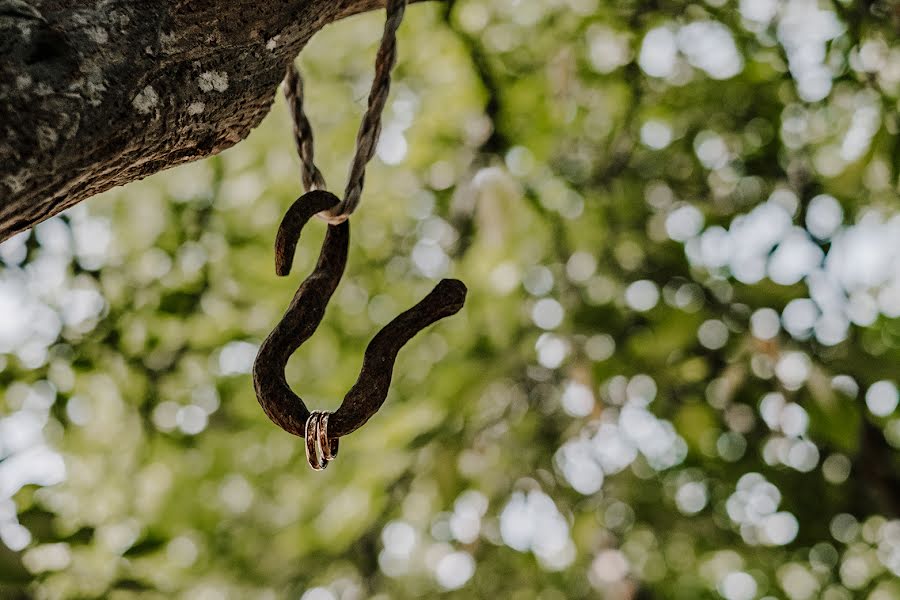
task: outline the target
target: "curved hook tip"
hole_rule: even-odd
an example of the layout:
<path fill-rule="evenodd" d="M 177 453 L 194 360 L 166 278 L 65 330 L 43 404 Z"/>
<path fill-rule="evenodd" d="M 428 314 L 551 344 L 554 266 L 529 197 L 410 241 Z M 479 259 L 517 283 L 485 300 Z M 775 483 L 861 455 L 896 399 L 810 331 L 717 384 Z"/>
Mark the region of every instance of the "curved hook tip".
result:
<path fill-rule="evenodd" d="M 467 292 L 466 284 L 454 279 L 444 279 L 439 282 L 426 297 L 383 327 L 367 346 L 364 356 L 363 365 L 356 383 L 346 395 L 340 407 L 333 414 L 329 425 L 331 436 L 340 437 L 353 432 L 369 420 L 379 409 L 387 397 L 396 358 L 401 348 L 417 334 L 433 323 L 457 313 L 463 307 Z"/>
<path fill-rule="evenodd" d="M 297 244 L 303 227 L 315 214 L 329 209 L 339 203 L 339 198 L 327 190 L 311 190 L 298 198 L 289 208 L 283 217 L 276 236 L 275 247 L 275 265 L 276 275 L 285 276 L 290 273 Z"/>
<path fill-rule="evenodd" d="M 462 281 L 455 279 L 442 279 L 435 287 L 432 293 L 438 294 L 443 298 L 446 305 L 457 307 L 455 311 L 461 309 L 464 304 L 467 294 L 467 287 Z"/>

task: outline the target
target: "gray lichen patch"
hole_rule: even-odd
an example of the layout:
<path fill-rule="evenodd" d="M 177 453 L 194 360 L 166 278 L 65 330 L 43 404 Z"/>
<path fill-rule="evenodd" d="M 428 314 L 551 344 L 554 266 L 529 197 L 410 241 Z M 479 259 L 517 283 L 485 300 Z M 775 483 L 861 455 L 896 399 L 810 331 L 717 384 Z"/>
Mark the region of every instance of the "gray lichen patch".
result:
<path fill-rule="evenodd" d="M 131 104 L 142 114 L 148 114 L 156 107 L 159 101 L 159 97 L 155 90 L 150 86 L 148 85 L 136 95 Z"/>
<path fill-rule="evenodd" d="M 31 177 L 31 174 L 25 169 L 20 169 L 17 173 L 8 175 L 3 178 L 3 183 L 14 193 L 18 193 L 25 189 L 26 184 Z"/>
<path fill-rule="evenodd" d="M 98 64 L 85 62 L 80 65 L 80 69 L 83 77 L 74 81 L 68 86 L 67 91 L 78 94 L 82 97 L 92 106 L 100 106 L 108 89 L 106 80 L 102 69 Z"/>
<path fill-rule="evenodd" d="M 104 29 L 97 26 L 85 28 L 85 34 L 94 42 L 98 44 L 104 44 L 108 42 L 109 36 L 108 32 Z"/>
<path fill-rule="evenodd" d="M 192 102 L 188 107 L 188 114 L 193 115 L 197 115 L 202 113 L 205 109 L 205 103 L 201 102 Z"/>
<path fill-rule="evenodd" d="M 38 97 L 54 95 L 56 92 L 51 86 L 44 82 L 39 82 L 35 85 L 33 93 Z"/>
<path fill-rule="evenodd" d="M 31 40 L 32 32 L 32 28 L 30 24 L 22 22 L 16 24 L 17 29 L 19 30 L 19 34 L 23 41 L 28 42 Z"/>
<path fill-rule="evenodd" d="M 219 92 L 223 92 L 228 89 L 228 77 L 227 73 L 220 71 L 207 71 L 199 74 L 197 81 L 199 86 L 202 91 L 207 92 L 215 91 Z"/>
<path fill-rule="evenodd" d="M 161 47 L 164 51 L 168 51 L 176 48 L 180 38 L 177 32 L 161 32 L 158 39 Z"/>
<path fill-rule="evenodd" d="M 58 132 L 53 128 L 46 124 L 40 124 L 36 130 L 38 144 L 42 150 L 48 150 L 53 148 L 57 145 L 59 138 Z"/>

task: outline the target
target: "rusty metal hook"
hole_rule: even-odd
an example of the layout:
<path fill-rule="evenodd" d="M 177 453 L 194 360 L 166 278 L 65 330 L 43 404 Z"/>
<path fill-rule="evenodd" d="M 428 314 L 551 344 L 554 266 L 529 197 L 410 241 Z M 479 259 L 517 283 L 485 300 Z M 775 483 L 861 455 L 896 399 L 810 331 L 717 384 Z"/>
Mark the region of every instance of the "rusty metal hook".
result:
<path fill-rule="evenodd" d="M 379 409 L 386 399 L 398 351 L 421 330 L 439 320 L 457 313 L 463 306 L 467 290 L 461 281 L 450 279 L 441 280 L 430 293 L 413 307 L 399 315 L 379 331 L 366 348 L 362 367 L 357 381 L 345 396 L 339 408 L 325 419 L 316 418 L 311 425 L 316 431 L 307 431 L 311 414 L 300 397 L 292 391 L 285 378 L 285 368 L 289 358 L 315 332 L 323 317 L 328 303 L 341 279 L 346 264 L 349 242 L 349 221 L 334 225 L 329 225 L 316 266 L 310 275 L 303 280 L 284 315 L 260 347 L 252 369 L 254 387 L 260 404 L 270 420 L 289 433 L 309 439 L 319 438 L 321 447 L 333 446 L 336 455 L 337 439 L 354 431 L 367 422 Z M 283 276 L 288 275 L 302 228 L 314 215 L 338 204 L 339 200 L 335 195 L 324 190 L 311 190 L 296 200 L 285 214 L 278 231 L 275 247 L 276 273 Z M 324 419 L 325 429 L 319 430 Z"/>

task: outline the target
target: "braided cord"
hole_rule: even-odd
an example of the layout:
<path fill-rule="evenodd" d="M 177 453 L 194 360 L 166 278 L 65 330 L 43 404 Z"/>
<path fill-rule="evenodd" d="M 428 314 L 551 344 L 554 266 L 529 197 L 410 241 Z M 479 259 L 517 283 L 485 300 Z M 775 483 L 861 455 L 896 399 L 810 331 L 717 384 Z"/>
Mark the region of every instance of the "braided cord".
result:
<path fill-rule="evenodd" d="M 291 111 L 296 148 L 301 161 L 302 178 L 304 187 L 307 192 L 316 189 L 326 189 L 326 183 L 323 175 L 314 162 L 314 141 L 312 127 L 305 113 L 303 105 L 303 79 L 293 62 L 289 65 L 285 81 L 284 95 Z"/>
<path fill-rule="evenodd" d="M 368 107 L 363 117 L 357 134 L 355 154 L 350 168 L 343 200 L 330 210 L 320 215 L 329 223 L 337 224 L 346 220 L 359 204 L 364 185 L 366 165 L 374 155 L 381 130 L 381 118 L 390 90 L 391 72 L 396 62 L 396 33 L 404 16 L 407 0 L 387 0 L 385 26 L 375 63 L 375 73 L 368 100 Z M 284 92 L 293 118 L 295 141 L 301 162 L 303 183 L 306 190 L 326 188 L 324 177 L 314 162 L 313 135 L 312 128 L 303 108 L 303 79 L 293 62 L 287 69 Z"/>

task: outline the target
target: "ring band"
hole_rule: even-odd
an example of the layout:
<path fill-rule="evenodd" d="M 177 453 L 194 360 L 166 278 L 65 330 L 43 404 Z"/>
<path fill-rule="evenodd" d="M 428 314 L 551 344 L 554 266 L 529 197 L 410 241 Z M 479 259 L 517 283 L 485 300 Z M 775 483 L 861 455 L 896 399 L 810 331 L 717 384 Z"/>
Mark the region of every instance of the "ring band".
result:
<path fill-rule="evenodd" d="M 322 411 L 317 422 L 317 434 L 319 446 L 325 461 L 331 461 L 337 456 L 339 447 L 339 442 L 338 438 L 328 438 L 328 421 L 330 413 L 326 411 Z"/>
<path fill-rule="evenodd" d="M 319 434 L 319 426 L 321 415 L 321 411 L 312 411 L 307 419 L 305 427 L 306 455 L 308 463 L 313 470 L 318 471 L 325 469 L 328 463 L 326 458 L 320 457 L 318 440 Z"/>

